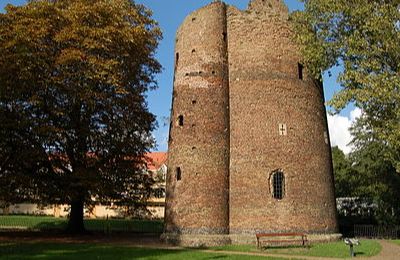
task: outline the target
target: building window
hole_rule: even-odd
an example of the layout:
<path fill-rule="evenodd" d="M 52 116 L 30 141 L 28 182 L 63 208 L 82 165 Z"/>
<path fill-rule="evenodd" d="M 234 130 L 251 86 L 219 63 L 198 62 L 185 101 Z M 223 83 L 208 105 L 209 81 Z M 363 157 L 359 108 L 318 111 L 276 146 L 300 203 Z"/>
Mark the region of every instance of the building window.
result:
<path fill-rule="evenodd" d="M 176 169 L 176 180 L 179 181 L 180 181 L 182 177 L 181 169 L 182 168 L 178 167 Z"/>
<path fill-rule="evenodd" d="M 303 72 L 304 66 L 300 63 L 298 63 L 298 76 L 300 80 L 303 80 Z"/>
<path fill-rule="evenodd" d="M 183 115 L 179 115 L 177 121 L 177 125 L 179 126 L 183 126 L 184 120 L 184 119 Z"/>
<path fill-rule="evenodd" d="M 284 174 L 281 170 L 272 173 L 272 195 L 274 199 L 278 199 L 279 200 L 283 199 L 283 198 L 285 194 L 285 179 Z"/>
<path fill-rule="evenodd" d="M 154 192 L 154 197 L 157 198 L 165 198 L 165 189 L 163 188 L 157 188 L 159 189 L 155 189 Z"/>

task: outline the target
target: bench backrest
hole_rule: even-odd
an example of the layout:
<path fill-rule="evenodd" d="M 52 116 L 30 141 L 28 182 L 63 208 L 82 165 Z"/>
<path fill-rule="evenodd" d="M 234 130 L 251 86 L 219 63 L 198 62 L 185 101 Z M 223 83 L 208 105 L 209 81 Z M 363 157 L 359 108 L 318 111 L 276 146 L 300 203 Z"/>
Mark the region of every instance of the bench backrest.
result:
<path fill-rule="evenodd" d="M 306 234 L 302 233 L 258 233 L 260 234 L 256 234 L 257 239 L 258 238 L 263 237 L 279 237 L 277 236 L 286 237 L 297 236 L 306 237 Z"/>

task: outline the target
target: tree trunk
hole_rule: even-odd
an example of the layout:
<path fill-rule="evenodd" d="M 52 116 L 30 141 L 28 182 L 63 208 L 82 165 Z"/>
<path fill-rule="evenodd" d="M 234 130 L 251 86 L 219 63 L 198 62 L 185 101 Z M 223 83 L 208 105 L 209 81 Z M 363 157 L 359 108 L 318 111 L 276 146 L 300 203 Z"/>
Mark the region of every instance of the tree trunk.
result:
<path fill-rule="evenodd" d="M 76 199 L 71 202 L 71 207 L 69 219 L 67 227 L 67 232 L 73 234 L 81 234 L 86 232 L 84 225 L 83 218 L 84 220 L 84 204 L 83 199 Z"/>

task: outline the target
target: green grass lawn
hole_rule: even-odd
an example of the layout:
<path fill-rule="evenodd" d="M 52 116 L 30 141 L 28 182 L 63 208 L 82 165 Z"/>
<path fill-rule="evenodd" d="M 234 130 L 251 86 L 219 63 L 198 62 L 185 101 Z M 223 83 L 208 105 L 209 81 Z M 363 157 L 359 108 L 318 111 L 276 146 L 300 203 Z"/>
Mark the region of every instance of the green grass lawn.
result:
<path fill-rule="evenodd" d="M 59 244 L 37 243 L 2 243 L 0 246 L 0 259 L 55 259 L 59 260 L 78 259 L 119 259 L 123 260 L 134 259 L 158 259 L 162 260 L 175 259 L 230 259 L 256 260 L 258 259 L 271 260 L 282 260 L 290 258 L 261 257 L 257 256 L 231 255 L 227 254 L 207 253 L 197 250 L 171 250 L 161 249 L 139 248 L 108 245 L 86 244 Z"/>
<path fill-rule="evenodd" d="M 342 240 L 337 242 L 325 243 L 311 245 L 309 248 L 297 247 L 272 247 L 264 249 L 261 252 L 270 253 L 293 255 L 316 256 L 323 257 L 345 258 L 349 257 L 349 248 Z M 361 256 L 365 257 L 377 255 L 381 251 L 381 247 L 379 243 L 375 241 L 371 240 L 362 240 L 360 245 L 354 247 L 356 256 Z M 260 252 L 262 250 L 259 249 L 254 245 L 229 245 L 227 246 L 215 247 L 212 249 L 221 250 L 235 251 L 250 252 Z"/>
<path fill-rule="evenodd" d="M 85 219 L 84 221 L 86 229 L 90 231 L 120 231 L 161 233 L 163 229 L 163 222 L 161 221 L 138 220 L 120 219 L 111 219 L 107 220 L 103 219 Z M 13 228 L 17 229 L 40 230 L 44 231 L 49 230 L 61 230 L 65 228 L 67 224 L 67 218 L 60 218 L 40 216 L 11 216 L 0 216 L 0 229 L 8 229 Z"/>
<path fill-rule="evenodd" d="M 391 241 L 398 245 L 400 245 L 400 240 L 393 240 Z"/>

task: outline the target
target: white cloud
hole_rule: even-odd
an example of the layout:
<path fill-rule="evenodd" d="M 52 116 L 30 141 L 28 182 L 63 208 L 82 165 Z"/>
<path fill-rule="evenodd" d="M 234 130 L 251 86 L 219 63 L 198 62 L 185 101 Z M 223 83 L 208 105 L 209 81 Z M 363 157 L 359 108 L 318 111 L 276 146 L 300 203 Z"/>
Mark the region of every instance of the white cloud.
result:
<path fill-rule="evenodd" d="M 362 112 L 360 108 L 356 108 L 350 112 L 350 116 L 348 117 L 340 115 L 327 115 L 328 119 L 328 125 L 330 136 L 331 146 L 338 146 L 346 155 L 351 151 L 353 147 L 349 144 L 352 139 L 349 129 L 355 120 L 361 116 Z"/>
<path fill-rule="evenodd" d="M 362 110 L 358 108 L 356 108 L 350 112 L 350 116 L 351 122 L 353 122 L 358 118 L 361 116 L 362 112 Z"/>

